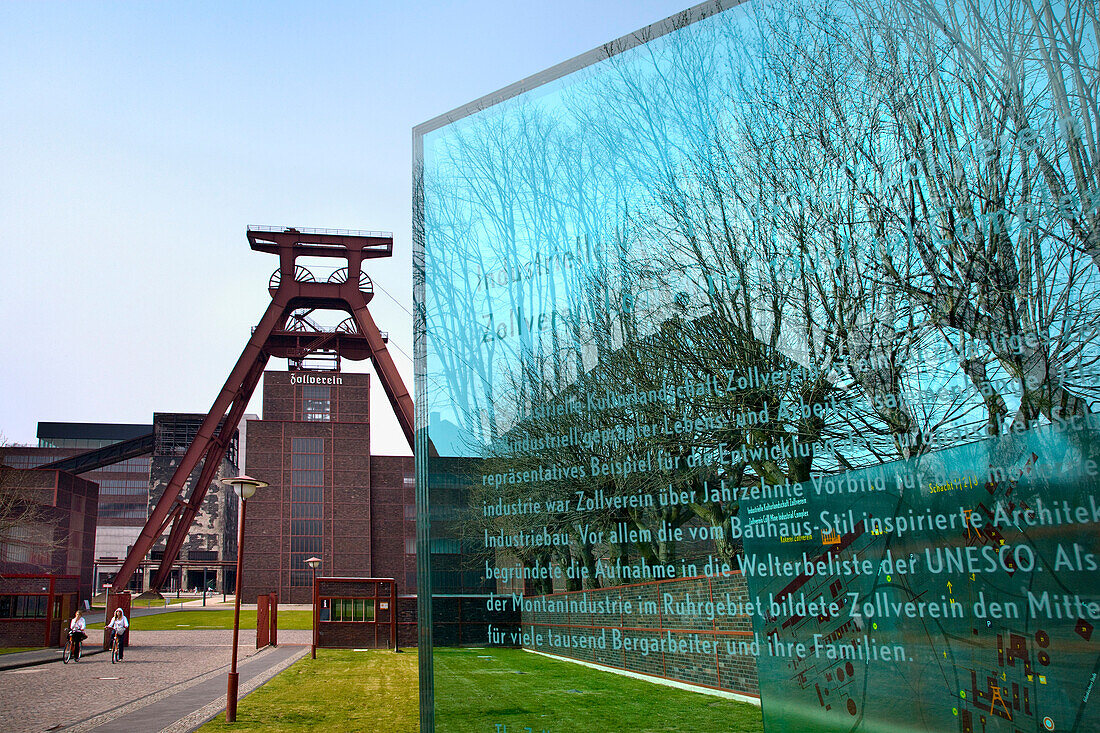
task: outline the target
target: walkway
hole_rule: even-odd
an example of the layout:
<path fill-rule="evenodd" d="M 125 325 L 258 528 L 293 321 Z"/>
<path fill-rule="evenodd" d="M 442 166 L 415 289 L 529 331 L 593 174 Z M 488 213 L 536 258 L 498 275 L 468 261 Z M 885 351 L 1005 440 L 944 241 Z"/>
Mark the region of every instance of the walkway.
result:
<path fill-rule="evenodd" d="M 0 671 L 0 720 L 4 720 L 4 730 L 14 733 L 117 731 L 186 733 L 224 710 L 232 631 L 221 630 L 157 631 L 132 630 L 133 642 L 123 662 L 113 666 L 106 654 L 90 655 L 77 664 L 48 663 Z M 280 631 L 280 648 L 254 649 L 254 632 L 242 633 L 239 662 L 241 697 L 307 653 L 310 631 Z M 58 658 L 57 651 L 43 653 Z"/>

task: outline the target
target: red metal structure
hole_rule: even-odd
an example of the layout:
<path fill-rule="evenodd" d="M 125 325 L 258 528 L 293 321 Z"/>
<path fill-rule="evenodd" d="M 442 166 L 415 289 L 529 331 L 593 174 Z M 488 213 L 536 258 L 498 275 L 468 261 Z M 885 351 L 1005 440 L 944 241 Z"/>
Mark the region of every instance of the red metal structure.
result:
<path fill-rule="evenodd" d="M 278 592 L 273 592 L 257 596 L 256 648 L 259 649 L 269 645 L 278 647 L 277 629 L 278 607 Z"/>
<path fill-rule="evenodd" d="M 242 353 L 115 578 L 112 590 L 119 593 L 164 532 L 169 531 L 165 552 L 149 587 L 155 591 L 165 583 L 186 537 L 269 358 L 285 358 L 300 367 L 312 356 L 332 359 L 371 360 L 409 445 L 413 445 L 413 402 L 387 350 L 386 341 L 367 308 L 374 294 L 371 279 L 362 271 L 363 260 L 392 256 L 393 239 L 390 233 L 340 230 L 249 227 L 246 235 L 253 250 L 279 255 L 279 266 L 267 285 L 272 299 Z M 296 263 L 300 257 L 344 259 L 346 266 L 333 272 L 324 282 L 317 281 L 308 269 Z M 315 310 L 345 311 L 350 315 L 331 332 L 315 327 L 307 315 Z M 201 462 L 202 469 L 187 498 L 182 497 L 187 479 Z"/>

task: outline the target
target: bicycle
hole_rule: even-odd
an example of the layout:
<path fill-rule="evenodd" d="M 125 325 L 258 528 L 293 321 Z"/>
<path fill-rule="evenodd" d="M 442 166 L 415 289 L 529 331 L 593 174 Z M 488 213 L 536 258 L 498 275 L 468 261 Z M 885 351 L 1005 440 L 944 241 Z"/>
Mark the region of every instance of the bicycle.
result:
<path fill-rule="evenodd" d="M 111 660 L 112 664 L 116 663 L 120 661 L 119 650 L 119 636 L 116 632 L 112 637 L 111 650 Z"/>
<path fill-rule="evenodd" d="M 79 661 L 78 646 L 76 641 L 74 641 L 73 632 L 70 632 L 67 636 L 67 642 L 63 650 L 63 656 L 62 658 L 63 664 L 67 664 L 70 660 L 74 661 Z"/>

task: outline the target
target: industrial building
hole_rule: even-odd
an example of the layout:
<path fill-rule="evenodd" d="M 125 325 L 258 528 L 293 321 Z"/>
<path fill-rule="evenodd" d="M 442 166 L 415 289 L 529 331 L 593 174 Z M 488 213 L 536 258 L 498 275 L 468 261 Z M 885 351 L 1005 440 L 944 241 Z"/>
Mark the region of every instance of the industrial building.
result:
<path fill-rule="evenodd" d="M 309 603 L 312 596 L 312 572 L 304 561 L 314 556 L 322 559 L 319 575 L 341 577 L 388 577 L 396 580 L 399 596 L 415 591 L 415 507 L 412 457 L 370 455 L 370 377 L 366 374 L 300 371 L 288 372 L 266 371 L 263 380 L 263 419 L 247 423 L 247 474 L 270 484 L 249 500 L 246 526 L 242 597 L 249 598 L 275 591 L 283 602 Z"/>

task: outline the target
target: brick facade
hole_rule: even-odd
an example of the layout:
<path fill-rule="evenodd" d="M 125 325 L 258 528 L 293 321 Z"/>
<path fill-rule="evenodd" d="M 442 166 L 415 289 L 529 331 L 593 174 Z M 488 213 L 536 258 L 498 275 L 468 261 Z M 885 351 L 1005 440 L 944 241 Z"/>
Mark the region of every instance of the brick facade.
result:
<path fill-rule="evenodd" d="M 36 520 L 31 526 L 11 528 L 16 541 L 9 543 L 0 538 L 0 574 L 48 574 L 58 576 L 75 576 L 78 580 L 78 591 L 81 598 L 91 598 L 94 548 L 98 510 L 98 487 L 96 483 L 62 471 L 12 469 L 5 467 L 2 472 L 6 490 L 13 490 L 27 503 L 37 505 L 35 510 Z"/>
<path fill-rule="evenodd" d="M 56 646 L 60 642 L 62 625 L 80 605 L 81 600 L 91 598 L 94 548 L 98 507 L 98 484 L 65 472 L 49 470 L 27 470 L 4 467 L 0 471 L 0 481 L 14 502 L 13 507 L 18 514 L 24 505 L 33 507 L 26 521 L 9 527 L 0 539 L 0 646 Z"/>
<path fill-rule="evenodd" d="M 321 576 L 395 578 L 399 595 L 415 594 L 415 505 L 412 458 L 370 455 L 369 374 L 267 371 L 263 383 L 263 419 L 250 421 L 246 433 L 246 473 L 269 484 L 248 501 L 246 524 L 242 598 L 247 600 L 275 590 L 283 603 L 310 603 L 312 594 L 311 573 L 303 561 L 312 554 L 322 558 Z"/>

